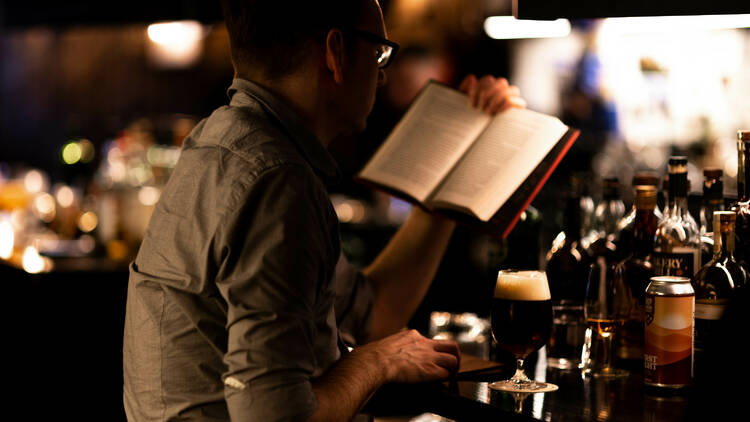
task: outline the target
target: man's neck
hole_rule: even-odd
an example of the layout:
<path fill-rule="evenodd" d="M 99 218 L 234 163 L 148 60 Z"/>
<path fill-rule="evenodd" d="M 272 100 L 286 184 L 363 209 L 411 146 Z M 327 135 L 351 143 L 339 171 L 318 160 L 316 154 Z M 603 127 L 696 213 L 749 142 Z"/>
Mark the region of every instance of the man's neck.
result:
<path fill-rule="evenodd" d="M 257 83 L 277 96 L 296 112 L 300 117 L 305 127 L 312 132 L 323 146 L 327 147 L 335 136 L 327 122 L 324 104 L 319 89 L 319 85 L 314 82 L 316 76 L 308 72 L 298 72 L 291 75 L 280 78 L 271 79 L 251 76 L 238 76 Z"/>

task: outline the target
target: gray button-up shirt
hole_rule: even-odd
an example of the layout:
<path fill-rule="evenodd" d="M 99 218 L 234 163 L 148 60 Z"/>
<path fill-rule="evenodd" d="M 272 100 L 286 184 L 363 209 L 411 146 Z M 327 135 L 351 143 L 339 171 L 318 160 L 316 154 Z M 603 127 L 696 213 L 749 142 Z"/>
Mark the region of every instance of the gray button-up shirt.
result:
<path fill-rule="evenodd" d="M 200 122 L 185 140 L 179 160 L 153 213 L 146 236 L 130 271 L 124 339 L 124 404 L 129 421 L 282 421 L 302 419 L 313 413 L 317 406 L 310 381 L 324 372 L 340 357 L 339 329 L 357 340 L 366 337 L 373 295 L 369 281 L 341 258 L 337 218 L 324 186 L 339 179 L 339 171 L 332 158 L 289 107 L 268 91 L 249 81 L 236 79 L 229 90 L 231 102 Z"/>

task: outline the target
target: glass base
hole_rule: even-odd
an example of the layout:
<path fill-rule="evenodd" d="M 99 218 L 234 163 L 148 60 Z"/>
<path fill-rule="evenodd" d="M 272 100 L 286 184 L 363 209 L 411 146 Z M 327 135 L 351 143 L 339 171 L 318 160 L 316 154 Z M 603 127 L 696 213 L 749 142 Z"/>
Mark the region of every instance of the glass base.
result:
<path fill-rule="evenodd" d="M 576 359 L 557 358 L 547 357 L 547 366 L 551 368 L 567 370 L 577 368 L 579 365 L 580 360 Z"/>
<path fill-rule="evenodd" d="M 630 374 L 629 371 L 617 368 L 603 368 L 598 370 L 583 371 L 588 375 L 592 376 L 596 378 L 615 378 L 626 377 Z"/>
<path fill-rule="evenodd" d="M 490 388 L 495 390 L 519 393 L 540 393 L 556 391 L 559 387 L 554 384 L 534 381 L 522 382 L 517 382 L 510 380 L 506 380 L 502 381 L 499 381 L 489 384 Z"/>

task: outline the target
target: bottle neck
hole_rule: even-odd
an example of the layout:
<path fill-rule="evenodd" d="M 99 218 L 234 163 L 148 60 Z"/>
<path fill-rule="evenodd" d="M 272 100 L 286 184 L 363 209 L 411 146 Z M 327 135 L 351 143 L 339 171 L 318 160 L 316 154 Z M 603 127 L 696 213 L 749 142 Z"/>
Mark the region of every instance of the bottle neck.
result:
<path fill-rule="evenodd" d="M 714 230 L 714 259 L 722 258 L 726 257 L 733 258 L 734 249 L 735 249 L 734 243 L 735 239 L 733 227 L 722 227 L 715 225 Z"/>
<path fill-rule="evenodd" d="M 642 208 L 640 209 L 636 209 L 636 214 L 633 227 L 633 238 L 634 245 L 633 256 L 644 257 L 653 252 L 657 227 L 657 219 L 653 209 Z"/>
<path fill-rule="evenodd" d="M 750 166 L 750 148 L 746 145 L 745 141 L 739 140 L 738 143 L 738 173 L 737 177 L 738 201 L 743 202 L 750 200 L 750 168 L 747 167 Z"/>
<path fill-rule="evenodd" d="M 685 215 L 688 210 L 688 203 L 686 195 L 685 197 L 670 198 L 669 207 L 669 211 L 668 209 L 670 215 Z"/>
<path fill-rule="evenodd" d="M 670 207 L 678 206 L 682 208 L 686 208 L 687 202 L 687 193 L 688 189 L 687 182 L 687 173 L 683 172 L 679 173 L 669 173 L 669 203 Z"/>

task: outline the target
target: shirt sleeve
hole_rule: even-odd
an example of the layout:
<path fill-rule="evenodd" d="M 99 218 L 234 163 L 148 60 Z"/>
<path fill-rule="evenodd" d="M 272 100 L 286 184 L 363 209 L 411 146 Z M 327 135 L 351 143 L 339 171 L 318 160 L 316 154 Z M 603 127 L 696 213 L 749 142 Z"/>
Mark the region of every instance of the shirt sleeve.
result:
<path fill-rule="evenodd" d="M 317 409 L 317 403 L 310 381 L 316 366 L 315 345 L 317 304 L 321 295 L 325 295 L 339 254 L 331 239 L 329 217 L 326 213 L 327 195 L 309 178 L 313 174 L 302 165 L 283 165 L 267 171 L 258 178 L 238 202 L 241 206 L 229 217 L 223 233 L 216 234 L 218 241 L 227 246 L 223 249 L 216 283 L 228 306 L 227 316 L 228 344 L 224 360 L 228 370 L 223 376 L 226 401 L 232 421 L 284 421 L 305 419 Z"/>
<path fill-rule="evenodd" d="M 336 319 L 342 339 L 348 344 L 352 346 L 364 343 L 370 332 L 371 326 L 373 301 L 374 297 L 371 279 L 365 276 L 360 269 L 349 263 L 345 256 L 341 253 L 335 270 Z"/>

